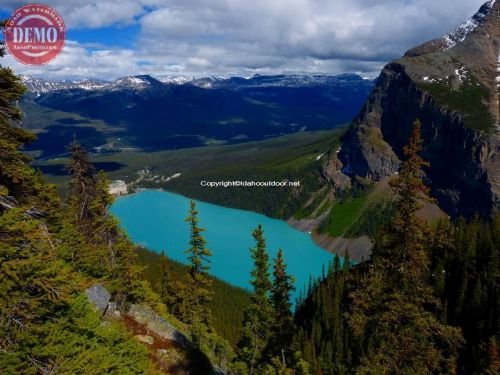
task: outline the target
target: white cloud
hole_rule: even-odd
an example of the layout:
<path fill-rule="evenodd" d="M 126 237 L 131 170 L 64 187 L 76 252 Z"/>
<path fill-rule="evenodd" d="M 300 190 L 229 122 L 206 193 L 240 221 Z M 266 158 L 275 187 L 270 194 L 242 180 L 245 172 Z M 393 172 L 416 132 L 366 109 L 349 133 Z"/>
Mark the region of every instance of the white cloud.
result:
<path fill-rule="evenodd" d="M 65 22 L 67 28 L 97 28 L 115 25 L 127 25 L 136 22 L 136 18 L 145 13 L 144 6 L 146 2 L 130 0 L 94 0 L 83 2 L 77 5 L 75 0 L 48 0 L 42 2 L 57 10 L 61 15 Z M 8 10 L 13 10 L 23 5 L 31 3 L 36 3 L 36 1 L 2 0 L 0 8 Z"/>
<path fill-rule="evenodd" d="M 89 50 L 75 41 L 67 41 L 63 51 L 58 57 L 49 64 L 42 66 L 28 66 L 21 64 L 16 61 L 8 54 L 6 58 L 5 65 L 13 67 L 15 71 L 21 74 L 34 75 L 40 75 L 55 78 L 80 78 L 89 77 L 102 78 L 128 75 L 132 71 L 136 71 L 140 67 L 135 60 L 135 51 L 123 49 L 109 50 L 104 49 L 93 51 Z"/>
<path fill-rule="evenodd" d="M 238 74 L 292 72 L 313 72 L 336 73 L 351 71 L 374 75 L 386 61 L 402 56 L 407 49 L 452 30 L 475 12 L 483 0 L 252 0 L 111 0 L 89 1 L 78 7 L 65 0 L 45 0 L 59 10 L 69 27 L 96 28 L 113 25 L 139 24 L 140 33 L 128 49 L 98 47 L 96 51 L 79 44 L 69 44 L 63 55 L 51 64 L 41 69 L 45 74 L 62 76 L 70 74 L 112 78 L 122 75 L 150 73 L 156 75 L 179 74 Z M 4 0 L 2 7 L 19 7 L 19 1 Z M 104 37 L 97 43 L 107 43 Z"/>

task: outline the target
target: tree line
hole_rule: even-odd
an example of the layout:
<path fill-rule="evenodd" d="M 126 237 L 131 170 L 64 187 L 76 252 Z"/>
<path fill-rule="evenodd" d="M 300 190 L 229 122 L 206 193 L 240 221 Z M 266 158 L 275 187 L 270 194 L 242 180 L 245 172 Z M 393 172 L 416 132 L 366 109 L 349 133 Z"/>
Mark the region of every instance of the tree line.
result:
<path fill-rule="evenodd" d="M 0 66 L 0 300 L 0 363 L 3 372 L 16 374 L 61 373 L 157 373 L 145 348 L 132 339 L 123 327 L 116 323 L 103 325 L 82 294 L 85 287 L 98 282 L 104 283 L 122 312 L 131 304 L 144 302 L 165 310 L 187 327 L 194 345 L 218 367 L 233 374 L 497 374 L 500 367 L 499 340 L 499 274 L 500 216 L 486 222 L 477 218 L 456 223 L 443 222 L 433 229 L 415 215 L 428 195 L 421 170 L 430 167 L 419 155 L 421 150 L 420 123 L 415 122 L 398 176 L 390 182 L 395 193 L 394 213 L 388 223 L 375 234 L 372 260 L 355 266 L 335 258 L 323 277 L 312 285 L 293 313 L 290 298 L 294 288 L 294 277 L 288 274 L 282 250 L 270 263 L 263 228 L 259 226 L 252 233 L 256 245 L 249 251 L 255 265 L 250 276 L 251 294 L 241 324 L 241 336 L 234 348 L 213 329 L 213 283 L 209 275 L 211 253 L 204 237 L 195 203 L 191 203 L 186 222 L 191 231 L 186 251 L 188 269 L 179 277 L 172 277 L 169 263 L 164 255 L 159 296 L 153 291 L 137 261 L 137 249 L 107 210 L 113 201 L 105 174 L 95 171 L 84 148 L 76 142 L 71 145 L 70 186 L 67 200 L 63 203 L 53 186 L 47 184 L 40 173 L 29 166 L 29 159 L 20 149 L 35 137 L 14 124 L 22 118 L 17 103 L 26 90 L 12 70 Z"/>

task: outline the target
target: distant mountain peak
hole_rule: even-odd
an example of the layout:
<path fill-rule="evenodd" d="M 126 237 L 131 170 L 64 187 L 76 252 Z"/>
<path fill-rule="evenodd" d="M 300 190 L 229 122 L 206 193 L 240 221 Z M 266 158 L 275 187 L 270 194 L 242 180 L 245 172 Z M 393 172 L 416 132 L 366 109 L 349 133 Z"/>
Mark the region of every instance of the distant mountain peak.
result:
<path fill-rule="evenodd" d="M 158 80 L 149 75 L 138 75 L 134 76 L 129 76 L 120 78 L 110 84 L 107 88 L 113 90 L 127 88 L 140 90 L 145 89 L 154 85 L 161 85 L 162 83 Z"/>
<path fill-rule="evenodd" d="M 35 77 L 25 75 L 21 75 L 21 79 L 23 83 L 27 88 L 29 92 L 33 93 L 39 96 L 46 93 L 59 90 L 79 89 L 88 90 L 96 90 L 105 87 L 108 83 L 104 81 L 93 79 L 77 80 L 73 81 L 67 80 L 51 80 Z"/>
<path fill-rule="evenodd" d="M 306 87 L 345 84 L 355 83 L 366 79 L 354 74 L 328 75 L 323 74 L 307 75 L 261 75 L 257 74 L 249 77 L 231 77 L 227 78 L 214 76 L 196 78 L 192 76 L 166 76 L 158 79 L 149 75 L 137 75 L 121 77 L 111 82 L 90 79 L 70 81 L 66 80 L 52 80 L 35 77 L 25 76 L 21 77 L 29 92 L 40 95 L 55 91 L 75 89 L 107 91 L 105 90 L 118 91 L 125 90 L 142 91 L 165 88 L 172 86 L 190 85 L 205 89 L 235 89 L 273 87 Z"/>

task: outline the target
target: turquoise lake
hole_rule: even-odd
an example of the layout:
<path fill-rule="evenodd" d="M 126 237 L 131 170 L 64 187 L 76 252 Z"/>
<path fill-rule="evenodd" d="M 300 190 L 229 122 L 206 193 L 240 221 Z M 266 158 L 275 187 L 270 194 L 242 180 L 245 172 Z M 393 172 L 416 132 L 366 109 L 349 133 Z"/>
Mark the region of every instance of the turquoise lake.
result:
<path fill-rule="evenodd" d="M 255 245 L 251 233 L 256 226 L 262 223 L 267 244 L 267 249 L 272 259 L 276 256 L 278 248 L 282 248 L 289 272 L 296 278 L 296 291 L 294 297 L 297 297 L 300 290 L 307 286 L 310 276 L 321 276 L 323 266 L 327 269 L 328 263 L 333 260 L 333 255 L 322 249 L 315 244 L 308 233 L 304 233 L 290 227 L 286 222 L 270 218 L 253 212 L 228 208 L 197 201 L 197 208 L 199 212 L 200 226 L 205 229 L 204 235 L 207 241 L 207 246 L 212 252 L 211 273 L 222 280 L 244 288 L 249 288 L 250 272 L 253 265 L 249 249 Z M 116 199 L 110 211 L 119 219 L 122 225 L 134 242 L 157 252 L 164 250 L 170 258 L 186 263 L 186 255 L 182 252 L 188 248 L 189 234 L 188 225 L 184 220 L 188 213 L 190 199 L 177 194 L 156 190 L 145 190 L 138 193 Z"/>

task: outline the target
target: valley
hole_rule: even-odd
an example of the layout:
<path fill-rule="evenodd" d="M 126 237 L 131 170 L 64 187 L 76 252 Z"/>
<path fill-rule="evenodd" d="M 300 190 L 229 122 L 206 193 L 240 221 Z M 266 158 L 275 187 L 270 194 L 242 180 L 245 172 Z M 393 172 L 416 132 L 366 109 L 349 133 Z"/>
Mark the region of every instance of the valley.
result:
<path fill-rule="evenodd" d="M 20 104 L 24 114 L 23 127 L 38 132 L 38 139 L 26 148 L 33 156 L 44 159 L 66 154 L 68 144 L 75 138 L 88 148 L 96 148 L 102 151 L 114 151 L 124 149 L 139 149 L 148 152 L 196 147 L 218 144 L 235 144 L 266 139 L 297 132 L 333 129 L 349 122 L 357 113 L 373 86 L 373 80 L 347 74 L 339 76 L 256 76 L 248 78 L 202 78 L 182 83 L 162 82 L 150 76 L 125 77 L 112 82 L 103 82 L 91 85 L 86 81 L 78 82 L 48 81 L 26 77 L 22 78 L 29 89 Z"/>
<path fill-rule="evenodd" d="M 71 29 L 65 50 L 54 64 L 34 68 L 32 76 L 15 73 L 30 71 L 17 65 L 12 69 L 0 65 L 0 358 L 0 372 L 8 374 L 343 375 L 357 374 L 452 375 L 497 374 L 500 367 L 500 117 L 499 98 L 500 1 L 489 0 L 459 28 L 449 27 L 455 11 L 462 18 L 461 2 L 449 4 L 438 20 L 440 4 L 361 4 L 346 1 L 340 33 L 334 9 L 322 3 L 245 4 L 243 18 L 234 18 L 240 2 L 173 2 L 168 7 L 145 0 L 131 19 L 114 19 L 109 26 L 76 24 L 74 15 L 86 7 L 62 8 Z M 0 60 L 10 62 L 9 42 L 0 40 Z M 59 63 L 83 67 L 75 77 Z M 154 39 L 158 46 L 151 55 L 145 37 Z M 378 79 L 365 78 L 383 66 Z M 115 16 L 130 10 L 124 2 Z M 422 44 L 422 35 L 438 37 Z M 387 15 L 396 16 L 397 22 L 386 23 Z M 317 72 L 359 72 L 331 75 Z M 132 37 L 123 45 L 123 34 Z"/>

